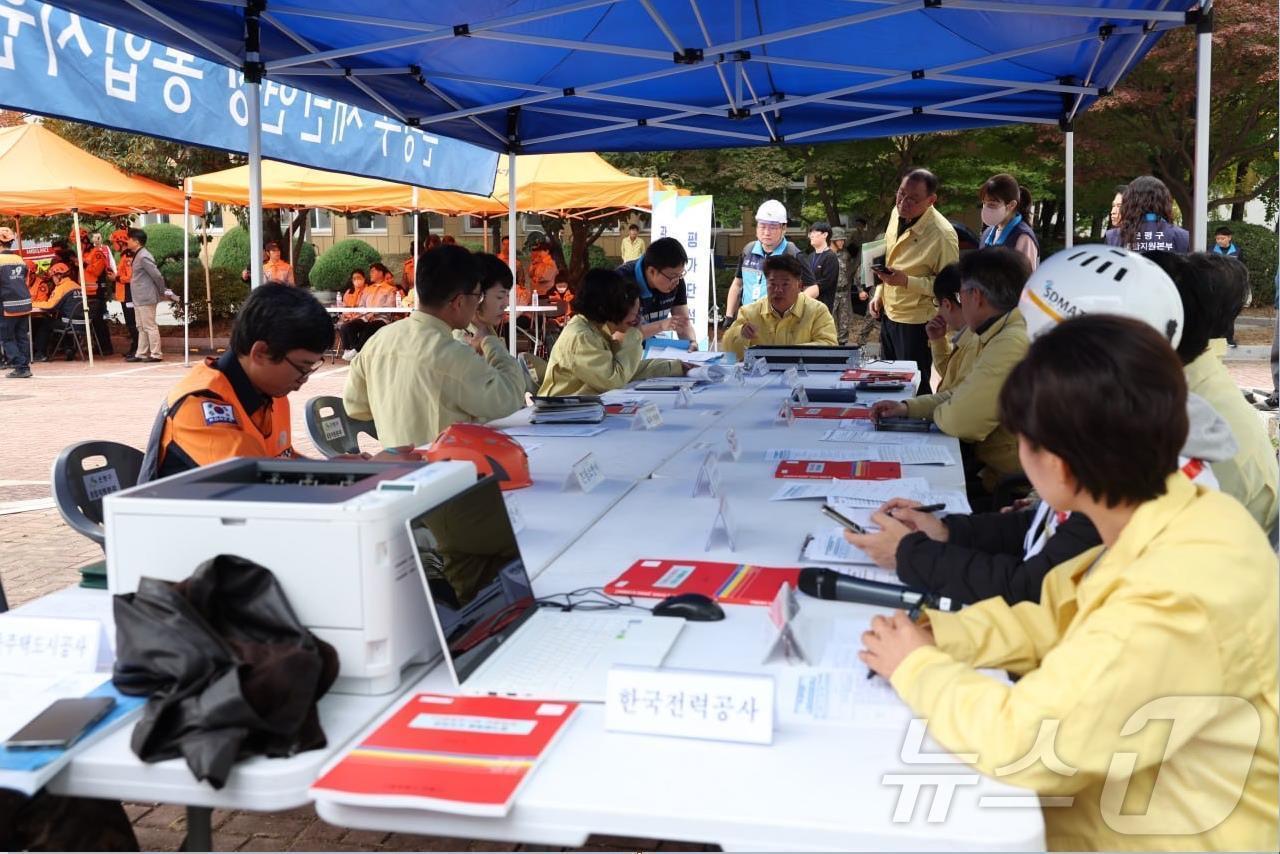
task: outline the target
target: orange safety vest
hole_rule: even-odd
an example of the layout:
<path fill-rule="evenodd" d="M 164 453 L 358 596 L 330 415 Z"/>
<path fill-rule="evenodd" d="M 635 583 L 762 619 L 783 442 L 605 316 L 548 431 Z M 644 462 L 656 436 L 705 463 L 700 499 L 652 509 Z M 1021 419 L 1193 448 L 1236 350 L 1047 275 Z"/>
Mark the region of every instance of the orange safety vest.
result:
<path fill-rule="evenodd" d="M 142 465 L 141 483 L 234 457 L 292 457 L 290 410 L 287 397 L 269 399 L 254 412 L 249 412 L 225 370 L 241 372 L 234 353 L 229 352 L 219 358 L 208 357 L 203 364 L 194 366 L 170 391 L 154 422 Z"/>
<path fill-rule="evenodd" d="M 100 247 L 92 247 L 82 252 L 83 258 L 85 282 L 83 284 L 88 298 L 94 298 L 99 294 L 99 285 L 104 284 L 104 275 L 109 269 L 109 263 L 104 254 L 105 250 Z"/>
<path fill-rule="evenodd" d="M 117 263 L 117 276 L 115 288 L 115 299 L 123 305 L 126 301 L 128 295 L 127 288 L 131 280 L 132 255 L 122 253 Z"/>

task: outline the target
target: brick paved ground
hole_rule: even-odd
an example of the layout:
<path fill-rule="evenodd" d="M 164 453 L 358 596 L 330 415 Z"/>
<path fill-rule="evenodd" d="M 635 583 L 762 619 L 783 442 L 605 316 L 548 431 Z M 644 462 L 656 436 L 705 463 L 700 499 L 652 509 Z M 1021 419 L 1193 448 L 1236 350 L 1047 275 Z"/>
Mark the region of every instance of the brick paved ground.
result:
<path fill-rule="evenodd" d="M 13 606 L 78 582 L 77 567 L 102 557 L 99 548 L 65 526 L 54 509 L 15 510 L 47 497 L 50 466 L 62 446 L 85 439 L 109 439 L 142 448 L 163 393 L 185 370 L 179 362 L 144 366 L 129 365 L 116 358 L 101 361 L 92 371 L 83 362 L 34 365 L 36 376 L 33 380 L 0 380 L 0 432 L 8 440 L 0 445 L 0 579 Z M 268 814 L 221 810 L 214 813 L 214 845 L 217 850 L 264 851 L 322 850 L 341 851 L 515 851 L 523 847 L 460 839 L 354 831 L 321 822 L 311 807 Z M 179 806 L 131 803 L 127 807 L 143 850 L 176 851 L 185 833 L 185 813 Z M 302 408 L 307 398 L 323 394 L 340 394 L 347 368 L 340 362 L 319 371 L 293 400 L 294 445 L 302 454 L 317 455 L 306 434 Z M 1229 355 L 1228 368 L 1241 386 L 1270 389 L 1271 380 L 1266 347 L 1242 347 Z M 591 838 L 584 851 L 716 850 L 712 846 L 599 836 Z"/>

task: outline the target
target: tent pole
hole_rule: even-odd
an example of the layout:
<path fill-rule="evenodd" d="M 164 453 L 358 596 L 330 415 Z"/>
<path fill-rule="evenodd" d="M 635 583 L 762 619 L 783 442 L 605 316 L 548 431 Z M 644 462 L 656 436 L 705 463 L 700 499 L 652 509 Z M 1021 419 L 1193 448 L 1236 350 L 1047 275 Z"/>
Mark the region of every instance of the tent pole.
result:
<path fill-rule="evenodd" d="M 86 325 L 86 347 L 89 357 L 89 366 L 94 367 L 93 338 L 93 333 L 87 296 L 82 245 L 80 238 L 80 221 L 77 207 L 73 209 L 73 232 L 75 236 L 76 252 L 82 303 Z"/>
<path fill-rule="evenodd" d="M 1207 245 L 1209 162 L 1210 101 L 1213 19 L 1213 7 L 1207 4 L 1208 8 L 1203 11 L 1196 26 L 1197 44 L 1193 209 L 1190 216 L 1193 231 L 1191 247 L 1193 251 L 1203 251 Z M 1183 212 L 1185 220 L 1188 212 Z"/>
<path fill-rule="evenodd" d="M 1072 129 L 1068 129 L 1065 133 L 1065 172 L 1064 217 L 1065 226 L 1064 235 L 1064 244 L 1068 249 L 1074 245 L 1074 133 Z"/>
<path fill-rule="evenodd" d="M 212 310 L 210 264 L 208 253 L 209 240 L 208 231 L 208 210 L 205 208 L 202 220 L 202 249 L 203 269 L 206 288 L 206 297 L 205 310 L 208 327 L 209 339 L 209 349 L 211 353 L 215 353 L 213 337 Z"/>
<path fill-rule="evenodd" d="M 420 241 L 419 234 L 418 190 L 415 185 L 413 188 L 413 218 L 411 255 L 413 260 L 414 276 L 414 282 L 406 282 L 407 287 L 415 290 L 415 304 L 416 302 L 416 282 L 419 259 L 419 245 Z"/>
<path fill-rule="evenodd" d="M 509 252 L 508 263 L 514 280 L 517 275 L 517 269 L 516 214 L 516 154 L 512 150 L 508 155 L 508 189 L 507 234 L 509 241 Z M 509 294 L 509 347 L 513 357 L 517 355 L 517 288 L 513 287 Z"/>
<path fill-rule="evenodd" d="M 256 82 L 247 82 L 248 98 L 249 138 L 248 142 L 249 172 L 249 213 L 251 289 L 262 285 L 263 267 L 263 220 L 262 197 L 261 152 L 261 129 L 260 84 Z"/>
<path fill-rule="evenodd" d="M 183 294 L 184 316 L 183 320 L 184 330 L 184 366 L 189 366 L 190 344 L 190 326 L 189 249 L 190 207 L 191 197 L 189 193 L 184 193 L 183 241 Z"/>

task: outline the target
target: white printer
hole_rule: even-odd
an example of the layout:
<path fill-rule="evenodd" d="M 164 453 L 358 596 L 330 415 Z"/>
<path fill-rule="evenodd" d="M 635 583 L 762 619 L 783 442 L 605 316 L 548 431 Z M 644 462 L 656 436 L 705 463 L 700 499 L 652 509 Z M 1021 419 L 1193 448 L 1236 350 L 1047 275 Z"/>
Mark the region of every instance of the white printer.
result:
<path fill-rule="evenodd" d="M 399 686 L 401 669 L 407 662 L 431 658 L 440 651 L 405 522 L 474 484 L 478 473 L 471 462 L 441 462 L 427 465 L 395 462 L 233 459 L 107 495 L 104 501 L 108 587 L 113 594 L 135 592 L 142 576 L 177 581 L 187 578 L 201 562 L 221 554 L 238 555 L 268 568 L 276 576 L 301 623 L 338 651 L 340 669 L 333 691 L 364 694 L 386 693 Z"/>

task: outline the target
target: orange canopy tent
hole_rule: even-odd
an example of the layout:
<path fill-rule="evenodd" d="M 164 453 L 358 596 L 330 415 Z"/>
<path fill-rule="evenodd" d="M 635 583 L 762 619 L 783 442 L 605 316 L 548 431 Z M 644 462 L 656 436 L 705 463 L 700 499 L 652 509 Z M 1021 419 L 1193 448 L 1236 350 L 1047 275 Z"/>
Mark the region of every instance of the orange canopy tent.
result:
<path fill-rule="evenodd" d="M 585 217 L 602 216 L 629 209 L 649 210 L 652 191 L 676 188 L 664 185 L 659 179 L 628 175 L 610 164 L 596 153 L 576 153 L 517 156 L 516 164 L 515 211 L 546 213 L 569 217 Z M 509 164 L 507 155 L 500 155 L 495 178 L 493 196 L 506 210 L 509 200 Z"/>
<path fill-rule="evenodd" d="M 129 175 L 106 161 L 86 152 L 39 124 L 25 124 L 0 130 L 0 172 L 5 178 L 0 184 L 0 211 L 10 215 L 44 216 L 74 211 L 91 214 L 112 215 L 149 212 L 180 214 L 184 212 L 184 197 L 181 191 L 152 180 Z"/>
<path fill-rule="evenodd" d="M 0 173 L 5 176 L 0 185 L 0 213 L 16 216 L 43 216 L 71 212 L 76 230 L 80 227 L 79 214 L 116 215 L 150 212 L 185 213 L 183 192 L 149 179 L 129 175 L 106 161 L 86 152 L 39 124 L 26 124 L 0 129 Z M 79 242 L 76 246 L 81 282 L 85 276 Z M 94 363 L 92 336 L 88 336 L 89 365 Z M 81 288 L 82 302 L 85 314 L 89 313 L 87 293 Z"/>
<path fill-rule="evenodd" d="M 491 198 L 456 192 L 434 190 L 310 168 L 269 160 L 262 160 L 262 190 L 263 206 L 269 208 L 324 208 L 343 212 L 366 211 L 394 212 L 431 211 L 447 215 L 475 214 L 489 215 L 506 213 L 506 206 Z M 246 165 L 185 179 L 184 188 L 189 193 L 219 204 L 245 205 L 249 201 L 249 167 Z"/>

